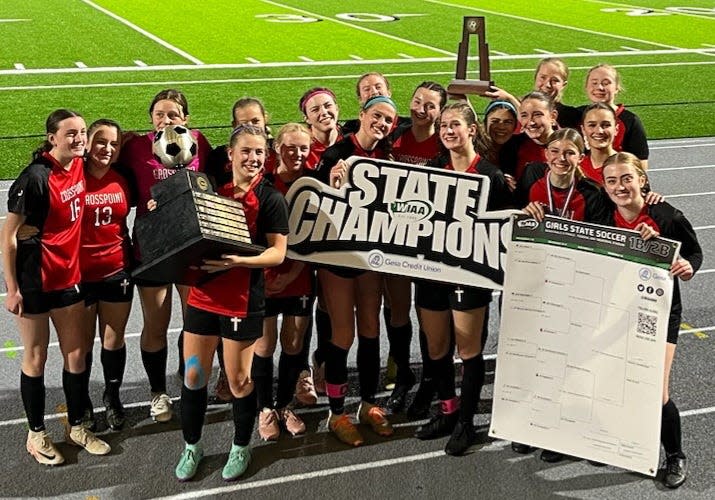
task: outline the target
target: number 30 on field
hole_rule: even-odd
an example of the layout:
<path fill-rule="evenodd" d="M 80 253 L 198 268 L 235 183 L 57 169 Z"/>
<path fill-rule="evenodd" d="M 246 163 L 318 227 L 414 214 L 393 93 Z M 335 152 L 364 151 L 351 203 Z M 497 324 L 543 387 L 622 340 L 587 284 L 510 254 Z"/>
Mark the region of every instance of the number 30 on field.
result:
<path fill-rule="evenodd" d="M 370 13 L 341 13 L 334 16 L 340 20 L 352 22 L 392 22 L 397 21 L 404 17 L 422 16 L 425 14 L 396 14 L 390 15 Z M 304 15 L 292 14 L 265 14 L 261 15 L 256 15 L 256 18 L 264 19 L 268 22 L 285 23 L 307 23 L 318 22 L 322 20 L 318 18 Z"/>
<path fill-rule="evenodd" d="M 656 10 L 644 8 L 605 8 L 601 9 L 602 12 L 611 13 L 623 13 L 628 16 L 665 16 L 673 14 L 710 15 L 715 15 L 715 8 L 693 7 L 666 7 L 665 9 L 656 11 Z"/>

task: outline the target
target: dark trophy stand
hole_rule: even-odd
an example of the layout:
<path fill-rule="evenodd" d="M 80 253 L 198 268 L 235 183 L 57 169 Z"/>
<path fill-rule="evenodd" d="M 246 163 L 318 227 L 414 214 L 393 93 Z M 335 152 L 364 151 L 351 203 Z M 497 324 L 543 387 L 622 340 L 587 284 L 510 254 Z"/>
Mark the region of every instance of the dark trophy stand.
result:
<path fill-rule="evenodd" d="M 448 95 L 466 95 L 471 94 L 484 95 L 494 83 L 490 78 L 489 51 L 485 36 L 485 17 L 466 16 L 463 20 L 463 29 L 462 40 L 459 45 L 455 79 L 451 81 L 447 88 Z M 467 66 L 469 55 L 470 37 L 477 34 L 478 42 L 479 80 L 467 80 Z"/>
<path fill-rule="evenodd" d="M 217 259 L 223 254 L 257 255 L 266 248 L 252 244 L 241 202 L 215 194 L 205 174 L 183 169 L 151 188 L 152 197 L 157 203 L 157 208 L 138 218 L 135 223 L 135 233 L 141 256 L 142 264 L 132 272 L 133 276 L 153 281 L 194 285 L 207 281 L 218 274 L 210 274 L 196 269 L 206 258 Z"/>

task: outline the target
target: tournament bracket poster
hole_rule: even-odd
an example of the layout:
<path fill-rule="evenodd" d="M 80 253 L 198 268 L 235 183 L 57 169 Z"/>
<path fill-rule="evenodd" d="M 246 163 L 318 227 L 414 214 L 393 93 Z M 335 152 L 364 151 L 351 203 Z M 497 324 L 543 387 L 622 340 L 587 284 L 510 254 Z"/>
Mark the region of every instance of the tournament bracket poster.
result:
<path fill-rule="evenodd" d="M 637 232 L 547 216 L 541 224 L 524 214 L 515 219 L 505 278 L 490 436 L 505 439 L 617 466 L 655 477 L 658 466 L 665 346 L 673 283 L 668 269 L 679 252 L 680 242 L 660 238 L 644 241 Z"/>
<path fill-rule="evenodd" d="M 500 289 L 503 284 L 507 245 L 510 237 L 512 211 L 486 212 L 490 178 L 481 175 L 467 174 L 448 170 L 353 156 L 347 160 L 350 165 L 347 183 L 338 190 L 311 178 L 302 177 L 292 185 L 286 196 L 289 207 L 288 256 L 293 259 L 322 264 L 342 266 L 455 284 Z"/>

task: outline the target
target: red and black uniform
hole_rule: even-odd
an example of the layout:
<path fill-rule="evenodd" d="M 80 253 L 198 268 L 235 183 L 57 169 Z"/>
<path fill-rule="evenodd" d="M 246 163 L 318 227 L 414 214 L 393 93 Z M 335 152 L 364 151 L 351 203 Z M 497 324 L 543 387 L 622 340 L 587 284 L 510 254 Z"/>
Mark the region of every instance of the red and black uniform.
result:
<path fill-rule="evenodd" d="M 503 145 L 499 155 L 500 167 L 504 173 L 512 175 L 518 181 L 523 175 L 528 163 L 546 161 L 546 146 L 538 144 L 526 135 L 527 134 L 523 132 L 518 134 L 513 135 L 512 138 Z"/>
<path fill-rule="evenodd" d="M 220 186 L 232 182 L 233 177 L 232 168 L 232 164 L 228 156 L 229 144 L 218 146 L 211 151 L 207 159 L 206 174 L 212 177 L 216 185 Z M 276 169 L 278 159 L 275 151 L 273 148 L 273 139 L 269 138 L 266 148 L 266 158 L 264 164 L 264 172 L 272 172 Z"/>
<path fill-rule="evenodd" d="M 46 312 L 51 308 L 62 307 L 80 301 L 79 284 L 81 280 L 80 261 L 80 242 L 81 222 L 84 209 L 85 182 L 82 158 L 75 158 L 67 171 L 49 153 L 43 153 L 21 172 L 10 188 L 8 195 L 8 211 L 26 217 L 26 224 L 39 228 L 38 234 L 26 240 L 18 241 L 16 261 L 16 270 L 19 289 L 23 296 L 24 312 L 35 314 Z M 66 297 L 65 291 L 72 296 Z"/>
<path fill-rule="evenodd" d="M 585 177 L 591 180 L 600 186 L 604 186 L 604 179 L 603 174 L 602 167 L 598 168 L 594 167 L 591 157 L 588 153 L 584 157 L 580 165 L 580 168 Z"/>
<path fill-rule="evenodd" d="M 85 173 L 86 178 L 85 209 L 82 221 L 82 231 L 80 261 L 83 282 L 90 304 L 102 299 L 112 302 L 122 302 L 131 301 L 133 285 L 129 272 L 132 264 L 131 245 L 127 223 L 127 216 L 132 205 L 128 181 L 112 167 L 101 178 L 97 178 L 89 173 Z"/>
<path fill-rule="evenodd" d="M 625 108 L 624 104 L 619 104 L 615 111 L 618 130 L 613 143 L 613 148 L 618 152 L 622 151 L 631 153 L 642 160 L 647 160 L 649 156 L 649 149 L 645 129 L 639 117 L 629 110 Z M 587 106 L 583 106 L 579 108 L 582 113 Z"/>
<path fill-rule="evenodd" d="M 560 102 L 558 102 L 554 105 L 557 112 L 557 122 L 560 128 L 571 128 L 579 131 L 582 123 L 582 112 L 581 108 L 567 105 Z"/>
<path fill-rule="evenodd" d="M 320 161 L 324 152 L 330 147 L 325 145 L 314 137 L 313 137 L 311 141 L 310 150 L 307 158 L 305 164 L 305 168 L 312 170 L 316 168 Z M 344 137 L 341 129 L 339 129 L 338 135 L 336 139 L 335 143 L 342 141 Z"/>
<path fill-rule="evenodd" d="M 415 137 L 410 124 L 406 123 L 405 125 L 401 125 L 393 131 L 392 136 L 393 146 L 392 155 L 395 161 L 403 163 L 418 165 L 427 165 L 429 161 L 435 159 L 438 155 L 440 151 L 440 142 L 437 133 L 432 135 L 424 141 L 418 142 Z"/>

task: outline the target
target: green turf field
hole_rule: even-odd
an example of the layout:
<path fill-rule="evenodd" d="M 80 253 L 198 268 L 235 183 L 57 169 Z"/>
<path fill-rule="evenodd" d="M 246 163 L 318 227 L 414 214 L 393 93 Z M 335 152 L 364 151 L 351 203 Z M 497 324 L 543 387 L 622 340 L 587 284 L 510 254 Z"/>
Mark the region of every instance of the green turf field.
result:
<path fill-rule="evenodd" d="M 413 87 L 426 78 L 447 84 L 453 75 L 463 15 L 485 15 L 494 81 L 517 95 L 530 90 L 535 62 L 549 53 L 562 57 L 573 70 L 564 100 L 572 104 L 584 104 L 583 84 L 587 68 L 606 61 L 620 68 L 626 90 L 621 99 L 642 118 L 650 138 L 715 136 L 711 118 L 715 113 L 715 5 L 704 1 L 648 0 L 642 2 L 565 0 L 555 1 L 413 0 L 409 2 L 296 0 L 212 0 L 179 2 L 163 0 L 28 0 L 0 3 L 0 31 L 4 45 L 0 57 L 0 156 L 0 178 L 13 178 L 26 163 L 31 150 L 41 141 L 45 117 L 56 107 L 70 107 L 83 113 L 88 122 L 100 117 L 116 118 L 126 129 L 145 130 L 149 125 L 147 106 L 155 92 L 171 86 L 183 90 L 189 98 L 192 126 L 202 129 L 213 144 L 223 143 L 229 130 L 231 104 L 240 96 L 258 96 L 266 103 L 273 125 L 301 119 L 296 104 L 303 91 L 315 85 L 327 85 L 336 91 L 344 120 L 358 114 L 353 85 L 364 71 L 381 71 L 390 77 L 395 100 L 406 110 Z M 474 106 L 481 109 L 487 101 L 473 97 Z"/>

